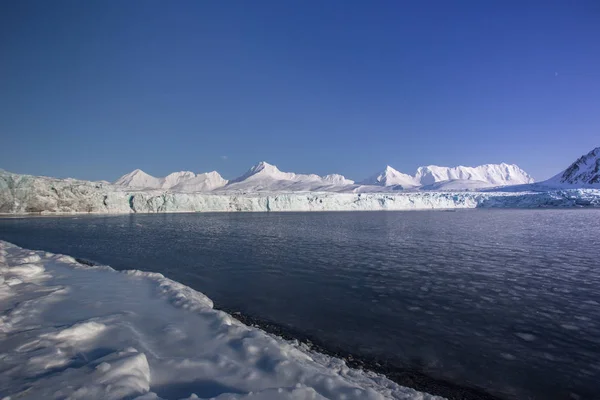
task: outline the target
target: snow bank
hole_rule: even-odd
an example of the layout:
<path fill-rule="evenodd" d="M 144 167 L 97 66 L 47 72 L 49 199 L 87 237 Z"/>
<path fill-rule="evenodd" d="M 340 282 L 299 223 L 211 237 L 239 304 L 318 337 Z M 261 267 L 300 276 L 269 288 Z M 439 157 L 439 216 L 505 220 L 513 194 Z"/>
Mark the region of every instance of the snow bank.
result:
<path fill-rule="evenodd" d="M 213 309 L 211 301 L 204 295 L 159 274 L 136 271 L 117 272 L 108 267 L 91 267 L 79 264 L 71 257 L 27 250 L 0 240 L 0 361 L 0 397 L 26 399 L 179 399 L 183 398 L 250 399 L 434 399 L 439 398 L 400 386 L 377 374 L 348 368 L 342 360 L 309 351 L 302 346 L 270 335 L 258 329 L 246 326 L 225 313 Z"/>

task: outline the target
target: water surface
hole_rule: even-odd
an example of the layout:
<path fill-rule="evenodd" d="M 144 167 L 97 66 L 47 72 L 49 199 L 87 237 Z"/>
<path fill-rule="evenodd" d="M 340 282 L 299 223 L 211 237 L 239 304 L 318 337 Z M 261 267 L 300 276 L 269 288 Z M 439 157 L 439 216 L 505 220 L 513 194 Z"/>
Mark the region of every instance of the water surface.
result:
<path fill-rule="evenodd" d="M 453 212 L 262 213 L 192 214 L 20 218 L 0 219 L 0 238 L 25 247 L 63 253 L 104 263 L 118 269 L 139 269 L 160 272 L 207 294 L 220 307 L 275 322 L 343 350 L 419 370 L 431 376 L 464 385 L 478 387 L 503 398 L 599 398 L 600 389 L 600 210 L 468 210 Z"/>

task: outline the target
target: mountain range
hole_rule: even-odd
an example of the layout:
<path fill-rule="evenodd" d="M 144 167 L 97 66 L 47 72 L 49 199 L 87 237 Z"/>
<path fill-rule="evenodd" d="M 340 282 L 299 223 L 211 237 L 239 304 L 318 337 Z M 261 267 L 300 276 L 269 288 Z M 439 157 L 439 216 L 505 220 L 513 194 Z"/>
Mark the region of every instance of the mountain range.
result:
<path fill-rule="evenodd" d="M 282 171 L 265 162 L 261 162 L 236 179 L 227 181 L 216 172 L 197 174 L 187 171 L 173 173 L 160 179 L 137 170 L 122 177 L 114 183 L 22 175 L 0 170 L 0 214 L 47 213 L 118 213 L 252 211 L 331 211 L 484 208 L 508 207 L 513 208 L 564 207 L 600 207 L 600 147 L 577 159 L 563 171 L 547 181 L 532 183 L 532 178 L 515 165 L 502 164 L 452 168 L 432 166 L 419 168 L 414 175 L 403 174 L 389 166 L 358 184 L 339 175 L 296 174 Z"/>
<path fill-rule="evenodd" d="M 475 167 L 442 167 L 432 165 L 418 168 L 414 176 L 402 173 L 389 166 L 368 178 L 357 183 L 338 174 L 322 176 L 314 174 L 301 174 L 280 171 L 276 166 L 263 161 L 254 166 L 241 176 L 230 181 L 225 180 L 217 171 L 197 174 L 189 171 L 174 172 L 163 178 L 154 177 L 138 169 L 119 178 L 114 184 L 123 188 L 146 190 L 156 189 L 182 192 L 239 191 L 243 192 L 278 191 L 349 191 L 358 192 L 400 190 L 472 190 L 493 187 L 534 183 L 533 178 L 516 165 L 503 164 L 488 164 Z"/>

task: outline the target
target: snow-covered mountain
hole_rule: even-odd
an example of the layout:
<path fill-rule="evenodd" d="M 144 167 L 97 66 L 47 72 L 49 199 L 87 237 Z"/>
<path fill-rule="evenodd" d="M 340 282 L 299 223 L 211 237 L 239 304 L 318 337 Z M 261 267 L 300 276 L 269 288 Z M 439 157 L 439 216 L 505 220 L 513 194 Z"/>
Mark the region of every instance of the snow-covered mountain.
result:
<path fill-rule="evenodd" d="M 168 175 L 164 178 L 162 184 L 162 188 L 171 188 L 183 182 L 187 181 L 196 177 L 195 173 L 188 171 L 181 171 L 179 172 L 175 172 Z"/>
<path fill-rule="evenodd" d="M 552 185 L 581 186 L 600 186 L 600 147 L 597 147 L 585 155 L 584 155 L 578 159 L 565 170 L 541 184 Z"/>
<path fill-rule="evenodd" d="M 276 166 L 263 161 L 250 168 L 245 174 L 231 181 L 224 180 L 216 171 L 200 174 L 187 171 L 175 172 L 163 178 L 152 176 L 138 169 L 118 179 L 114 184 L 125 189 L 148 190 L 169 190 L 181 192 L 257 192 L 302 191 L 355 192 L 367 193 L 372 192 L 388 192 L 400 190 L 436 190 L 440 191 L 475 190 L 508 185 L 517 185 L 534 182 L 531 177 L 516 165 L 502 164 L 488 164 L 475 167 L 449 167 L 431 166 L 419 167 L 414 176 L 400 172 L 388 165 L 383 170 L 362 181 L 358 184 L 338 174 L 321 176 L 314 174 L 298 174 L 279 170 Z"/>
<path fill-rule="evenodd" d="M 361 182 L 362 185 L 372 185 L 389 187 L 390 186 L 398 186 L 402 188 L 413 188 L 421 185 L 411 176 L 400 172 L 396 170 L 388 165 L 384 170 L 366 179 Z"/>
<path fill-rule="evenodd" d="M 158 189 L 162 187 L 163 180 L 150 175 L 139 169 L 137 169 L 121 177 L 114 182 L 115 185 L 121 186 L 129 188 L 150 189 Z"/>
<path fill-rule="evenodd" d="M 322 181 L 335 185 L 350 185 L 354 184 L 354 181 L 346 178 L 342 175 L 338 174 L 330 174 L 322 177 Z"/>
<path fill-rule="evenodd" d="M 228 181 L 224 179 L 215 171 L 198 174 L 188 171 L 175 172 L 161 178 L 155 177 L 146 173 L 139 169 L 137 169 L 116 180 L 114 184 L 120 187 L 131 189 L 170 189 L 183 192 L 202 192 L 214 190 L 225 185 Z"/>
<path fill-rule="evenodd" d="M 414 178 L 421 185 L 431 185 L 435 183 L 458 180 L 465 181 L 477 181 L 489 184 L 488 186 L 500 186 L 522 184 L 533 183 L 534 179 L 528 174 L 516 165 L 512 164 L 500 163 L 502 164 L 487 164 L 475 167 L 467 167 L 463 166 L 451 167 L 443 167 L 432 165 L 418 168 Z"/>
<path fill-rule="evenodd" d="M 102 181 L 96 182 L 15 174 L 0 169 L 0 213 L 63 213 L 193 212 L 210 211 L 291 211 L 435 209 L 487 207 L 600 207 L 600 148 L 596 148 L 550 180 L 532 184 L 533 179 L 516 165 L 490 164 L 477 167 L 456 167 L 452 168 L 432 166 L 418 168 L 415 177 L 403 174 L 388 166 L 384 170 L 359 184 L 336 174 L 323 176 L 282 172 L 275 166 L 262 161 L 240 177 L 229 182 L 221 177 L 216 171 L 200 174 L 187 171 L 177 172 L 162 178 L 154 177 L 140 170 L 136 170 L 120 178 L 113 184 Z"/>
<path fill-rule="evenodd" d="M 530 183 L 534 181 L 532 177 L 516 165 L 503 164 L 488 164 L 475 167 L 466 167 L 462 166 L 452 167 L 442 167 L 434 165 L 419 167 L 414 176 L 402 173 L 389 166 L 382 171 L 364 180 L 360 184 L 387 187 L 394 189 L 407 189 L 451 191 L 477 190 L 492 187 Z"/>
<path fill-rule="evenodd" d="M 198 174 L 188 179 L 182 181 L 170 187 L 171 190 L 183 192 L 205 192 L 214 190 L 224 186 L 228 183 L 216 170 L 211 172 Z"/>
<path fill-rule="evenodd" d="M 229 182 L 226 186 L 222 187 L 219 191 L 234 191 L 255 192 L 270 191 L 268 192 L 283 191 L 336 191 L 341 190 L 345 187 L 353 184 L 354 182 L 345 178 L 341 175 L 335 174 L 322 177 L 315 174 L 299 174 L 281 171 L 275 166 L 263 161 L 252 167 L 242 176 Z"/>

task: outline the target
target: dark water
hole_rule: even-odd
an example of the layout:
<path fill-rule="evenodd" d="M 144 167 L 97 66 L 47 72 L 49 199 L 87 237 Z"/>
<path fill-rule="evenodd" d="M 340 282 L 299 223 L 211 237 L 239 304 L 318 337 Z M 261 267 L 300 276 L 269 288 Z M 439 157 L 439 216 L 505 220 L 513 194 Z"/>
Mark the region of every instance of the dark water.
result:
<path fill-rule="evenodd" d="M 281 213 L 181 214 L 0 219 L 0 238 L 26 247 L 64 253 L 105 263 L 119 269 L 140 269 L 160 272 L 207 294 L 217 306 L 269 320 L 305 333 L 338 348 L 421 370 L 433 377 L 480 388 L 504 398 L 537 399 L 600 398 L 600 210 L 471 210 L 455 212 Z"/>

